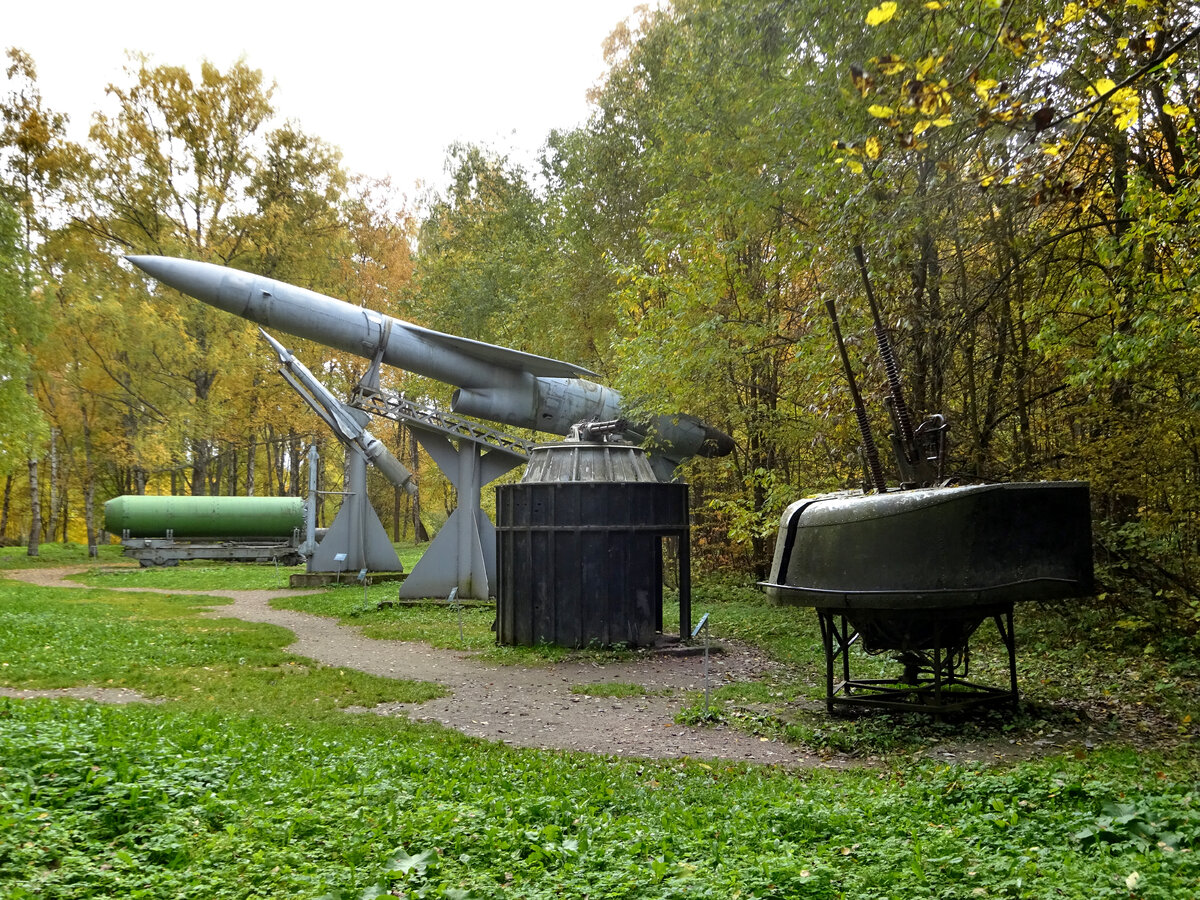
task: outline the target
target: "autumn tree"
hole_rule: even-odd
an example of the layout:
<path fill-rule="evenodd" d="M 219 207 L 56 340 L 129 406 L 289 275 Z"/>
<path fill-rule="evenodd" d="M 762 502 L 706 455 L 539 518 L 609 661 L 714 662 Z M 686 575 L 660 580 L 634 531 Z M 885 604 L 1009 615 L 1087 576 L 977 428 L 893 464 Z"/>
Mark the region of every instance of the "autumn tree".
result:
<path fill-rule="evenodd" d="M 738 452 L 720 465 L 695 466 L 689 474 L 707 520 L 700 525 L 747 543 L 749 561 L 763 570 L 781 507 L 803 485 L 809 489 L 837 484 L 850 475 L 839 452 L 830 453 L 821 433 L 831 408 L 814 400 L 811 385 L 829 351 L 819 301 L 826 236 L 817 231 L 818 198 L 827 187 L 831 168 L 826 152 L 833 135 L 819 92 L 825 44 L 839 40 L 835 29 L 818 23 L 805 7 L 762 2 L 721 3 L 695 0 L 644 16 L 613 33 L 608 77 L 595 94 L 596 107 L 584 138 L 597 165 L 569 188 L 597 209 L 617 290 L 616 382 L 628 400 L 653 413 L 685 409 L 725 428 L 738 442 Z"/>
<path fill-rule="evenodd" d="M 933 230 L 926 254 L 901 254 L 910 273 L 932 258 L 941 297 L 958 295 L 956 316 L 948 322 L 952 355 L 931 369 L 945 383 L 960 384 L 957 417 L 967 423 L 976 474 L 1088 478 L 1100 513 L 1100 538 L 1113 578 L 1124 569 L 1140 573 L 1127 587 L 1150 583 L 1196 609 L 1189 561 L 1197 548 L 1193 493 L 1196 426 L 1188 371 L 1193 353 L 1186 292 L 1194 280 L 1194 235 L 1188 226 L 1196 168 L 1197 24 L 1193 5 L 1168 2 L 1110 5 L 1089 0 L 1050 7 L 1016 3 L 978 12 L 969 23 L 960 7 L 888 3 L 863 10 L 876 52 L 845 73 L 875 124 L 842 143 L 842 163 L 881 195 L 918 196 L 902 188 L 902 175 L 932 161 L 940 185 L 954 184 L 951 227 Z M 927 311 L 907 304 L 900 311 L 915 345 L 930 322 Z M 934 220 L 926 212 L 912 219 L 923 228 Z"/>
<path fill-rule="evenodd" d="M 46 292 L 51 281 L 50 262 L 43 251 L 52 218 L 62 199 L 66 174 L 74 169 L 77 148 L 65 139 L 66 117 L 45 107 L 37 81 L 36 65 L 27 54 L 15 48 L 8 49 L 6 73 L 11 88 L 0 107 L 3 129 L 0 133 L 0 155 L 5 171 L 3 197 L 17 213 L 16 249 L 9 259 L 20 275 L 10 313 L 14 329 L 7 337 L 15 363 L 32 358 L 45 335 Z M 25 437 L 11 446 L 26 448 L 30 515 L 28 554 L 37 555 L 42 526 L 39 456 L 47 428 L 38 408 L 28 402 L 19 405 L 26 425 Z M 26 370 L 23 387 L 31 397 L 42 374 L 36 365 Z M 56 477 L 51 479 L 51 494 L 61 487 Z M 6 481 L 5 499 L 7 504 L 12 481 Z"/>
<path fill-rule="evenodd" d="M 289 124 L 272 128 L 271 90 L 263 85 L 262 73 L 239 62 L 224 72 L 205 62 L 197 79 L 186 69 L 136 58 L 129 71 L 131 85 L 110 87 L 118 112 L 97 118 L 91 132 L 92 164 L 75 213 L 79 229 L 94 239 L 96 251 L 112 258 L 123 252 L 174 255 L 245 267 L 322 290 L 332 284 L 337 259 L 345 252 L 344 233 L 337 209 L 346 184 L 337 152 Z M 251 443 L 259 423 L 296 458 L 300 450 L 292 400 L 255 406 L 262 380 L 252 352 L 259 344 L 251 324 L 160 288 L 114 265 L 110 293 L 127 326 L 139 329 L 138 340 L 93 347 L 95 364 L 107 367 L 128 402 L 127 439 L 141 466 L 173 470 L 188 466 L 190 490 L 198 495 L 218 490 L 231 479 L 218 473 L 231 449 Z"/>
<path fill-rule="evenodd" d="M 0 475 L 4 478 L 3 496 L 0 500 L 0 540 L 6 539 L 11 506 L 14 475 L 18 467 L 36 457 L 33 451 L 41 431 L 41 415 L 29 388 L 33 378 L 33 360 L 29 350 L 29 326 L 37 318 L 31 315 L 31 302 L 26 286 L 26 268 L 22 261 L 19 218 L 11 206 L 0 200 Z"/>
<path fill-rule="evenodd" d="M 435 196 L 419 232 L 419 258 L 417 270 L 419 293 L 433 327 L 463 336 L 515 346 L 524 344 L 536 331 L 526 327 L 526 317 L 537 305 L 530 298 L 536 294 L 546 262 L 546 241 L 544 206 L 524 168 L 475 144 L 451 147 L 448 163 L 451 179 L 444 195 Z"/>

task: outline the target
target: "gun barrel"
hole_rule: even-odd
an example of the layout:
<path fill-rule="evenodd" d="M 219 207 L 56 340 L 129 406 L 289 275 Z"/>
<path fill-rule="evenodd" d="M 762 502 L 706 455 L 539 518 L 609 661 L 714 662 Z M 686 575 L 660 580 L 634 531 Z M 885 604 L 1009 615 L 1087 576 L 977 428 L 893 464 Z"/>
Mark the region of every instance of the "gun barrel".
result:
<path fill-rule="evenodd" d="M 904 453 L 909 463 L 915 462 L 915 437 L 908 408 L 904 399 L 898 364 L 871 285 L 861 244 L 852 248 L 860 270 L 873 320 L 873 328 L 880 354 L 884 364 L 894 414 L 899 427 Z"/>
<path fill-rule="evenodd" d="M 863 449 L 871 481 L 875 489 L 880 493 L 886 492 L 886 481 L 883 474 L 879 455 L 863 402 L 844 343 L 834 301 L 828 298 L 824 303 L 830 320 L 853 402 L 855 414 L 863 444 Z"/>

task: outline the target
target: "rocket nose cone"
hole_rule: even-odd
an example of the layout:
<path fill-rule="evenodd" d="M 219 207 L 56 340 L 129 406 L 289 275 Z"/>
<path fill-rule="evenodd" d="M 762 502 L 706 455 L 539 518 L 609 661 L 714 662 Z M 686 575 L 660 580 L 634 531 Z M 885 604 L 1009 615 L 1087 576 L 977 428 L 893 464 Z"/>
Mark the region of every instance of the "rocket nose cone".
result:
<path fill-rule="evenodd" d="M 229 270 L 217 265 L 192 260 L 151 255 L 127 255 L 125 259 L 161 283 L 202 301 L 221 308 L 228 308 L 221 298 L 223 281 Z"/>
<path fill-rule="evenodd" d="M 176 261 L 166 257 L 151 255 L 127 255 L 123 258 L 147 274 L 156 279 L 164 282 L 171 276 L 171 263 Z"/>
<path fill-rule="evenodd" d="M 262 336 L 269 346 L 276 354 L 282 363 L 286 363 L 290 361 L 292 357 L 291 353 L 278 341 L 271 336 L 270 334 L 260 327 L 258 330 L 261 337 Z"/>

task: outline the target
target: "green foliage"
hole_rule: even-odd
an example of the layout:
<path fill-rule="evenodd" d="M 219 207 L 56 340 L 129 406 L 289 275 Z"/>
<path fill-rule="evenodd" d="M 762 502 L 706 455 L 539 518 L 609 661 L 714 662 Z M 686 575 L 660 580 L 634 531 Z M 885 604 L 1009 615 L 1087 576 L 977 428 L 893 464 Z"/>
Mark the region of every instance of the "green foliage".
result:
<path fill-rule="evenodd" d="M 289 631 L 273 626 L 246 623 L 233 619 L 200 619 L 200 608 L 227 602 L 211 597 L 120 593 L 92 590 L 66 591 L 0 582 L 0 683 L 23 688 L 49 688 L 89 685 L 129 688 L 153 697 L 206 705 L 216 702 L 227 708 L 253 709 L 268 701 L 282 709 L 298 703 L 314 713 L 351 705 L 372 706 L 382 702 L 418 702 L 443 693 L 439 686 L 380 678 L 349 670 L 337 670 L 287 655 L 281 651 L 293 639 Z"/>
<path fill-rule="evenodd" d="M 43 568 L 48 566 L 69 565 L 86 565 L 97 561 L 89 556 L 87 545 L 71 543 L 47 543 L 39 545 L 39 554 L 35 557 L 28 556 L 25 548 L 0 547 L 0 571 L 11 568 Z M 100 561 L 117 563 L 121 560 L 121 550 L 118 545 L 111 544 L 98 547 Z"/>
<path fill-rule="evenodd" d="M 94 568 L 85 574 L 71 576 L 73 580 L 96 587 L 111 590 L 121 590 L 133 587 L 140 588 L 190 591 L 228 589 L 282 589 L 288 587 L 290 574 L 304 572 L 303 566 L 279 566 L 270 564 L 216 565 L 208 561 L 180 561 L 178 566 L 162 567 L 149 567 L 129 566 Z"/>
<path fill-rule="evenodd" d="M 12 207 L 0 198 L 0 474 L 9 474 L 25 463 L 25 454 L 41 445 L 46 430 L 40 411 L 29 389 L 33 372 L 31 350 L 40 340 L 26 276 L 27 261 L 18 241 L 18 219 Z"/>
<path fill-rule="evenodd" d="M 0 745 L 5 787 L 0 793 L 0 884 L 48 898 L 146 893 L 210 897 L 321 896 L 355 898 L 401 891 L 411 896 L 496 897 L 604 896 L 634 898 L 697 896 L 932 898 L 977 889 L 992 895 L 1118 896 L 1131 872 L 1138 872 L 1142 896 L 1181 896 L 1200 874 L 1186 841 L 1194 840 L 1195 785 L 1122 755 L 1094 756 L 1087 762 L 1053 759 L 990 772 L 922 763 L 897 774 L 869 769 L 788 774 L 687 762 L 610 761 L 578 755 L 515 751 L 392 720 L 314 721 L 152 708 L 108 709 L 70 704 L 0 701 Z M 1116 791 L 1150 821 L 1184 827 L 1177 850 L 1131 839 L 1100 843 L 1084 834 L 1106 823 Z"/>
<path fill-rule="evenodd" d="M 72 576 L 73 580 L 96 587 L 117 590 L 132 587 L 195 591 L 219 589 L 285 589 L 289 587 L 291 575 L 305 572 L 304 565 L 284 566 L 273 564 L 218 564 L 203 560 L 182 560 L 178 565 L 166 567 L 142 567 L 131 565 L 93 567 L 85 573 Z M 420 559 L 428 545 L 402 543 L 394 546 L 405 570 L 409 572 Z M 90 562 L 86 557 L 49 546 L 50 555 L 45 562 Z M 371 589 L 382 599 L 395 594 L 396 582 L 384 582 Z M 117 544 L 104 548 L 106 555 L 118 560 L 121 550 Z M 361 588 L 350 575 L 349 583 L 339 586 L 347 590 L 358 589 L 361 601 Z M 0 550 L 0 560 L 5 557 Z"/>
<path fill-rule="evenodd" d="M 1110 802 L 1104 803 L 1094 823 L 1073 835 L 1084 847 L 1103 846 L 1113 847 L 1125 843 L 1131 844 L 1144 852 L 1156 848 L 1171 852 L 1196 846 L 1200 838 L 1200 810 L 1195 808 L 1195 798 L 1187 798 L 1191 801 L 1181 806 L 1152 810 L 1135 804 Z"/>
<path fill-rule="evenodd" d="M 494 626 L 496 612 L 492 605 L 458 604 L 435 601 L 416 603 L 397 602 L 397 585 L 385 583 L 365 588 L 354 585 L 332 586 L 319 594 L 282 598 L 273 602 L 276 606 L 337 618 L 343 624 L 357 626 L 366 637 L 382 640 L 421 641 L 437 648 L 478 651 L 487 661 L 515 665 L 545 665 L 576 656 L 597 660 L 621 657 L 623 650 L 588 650 L 574 651 L 544 643 L 530 647 L 497 647 Z"/>
<path fill-rule="evenodd" d="M 991 896 L 1124 896 L 1185 897 L 1200 879 L 1198 764 L 1187 746 L 1170 757 L 1111 750 L 992 766 L 947 766 L 915 756 L 891 756 L 859 768 L 788 771 L 686 760 L 650 761 L 510 749 L 394 717 L 349 716 L 334 707 L 427 698 L 436 690 L 314 665 L 279 651 L 291 637 L 282 629 L 195 614 L 214 599 L 94 590 L 52 590 L 0 581 L 0 679 L 10 685 L 113 684 L 176 700 L 116 708 L 66 701 L 0 699 L 0 892 L 15 897 L 170 896 L 207 898 L 376 897 L 401 892 L 413 897 L 786 897 L 941 898 L 969 891 Z M 760 640 L 781 658 L 811 640 L 811 611 L 769 607 L 743 582 L 699 584 L 697 594 L 719 636 Z M 1099 629 L 1086 613 L 1072 623 L 1056 613 L 1021 637 L 1032 663 L 1064 644 L 1047 623 L 1109 637 L 1109 648 L 1086 642 L 1060 650 L 1063 668 L 1079 676 L 1089 659 L 1091 690 L 1133 689 L 1125 670 L 1151 671 L 1157 654 L 1129 655 L 1139 641 L 1126 629 Z M 906 736 L 922 727 L 940 741 L 963 733 L 949 725 L 896 725 L 879 716 L 843 725 L 824 717 L 827 746 L 867 752 L 918 747 Z M 780 700 L 778 684 L 724 685 L 715 694 L 720 718 L 777 735 L 818 727 L 816 722 L 778 725 L 750 708 Z M 980 723 L 967 737 L 1027 738 L 1026 723 Z M 1196 670 L 1164 671 L 1194 703 Z M 349 598 L 351 588 L 326 592 L 326 602 Z"/>
<path fill-rule="evenodd" d="M 452 181 L 445 198 L 437 198 L 420 230 L 416 276 L 426 321 L 443 331 L 542 352 L 550 335 L 539 332 L 549 324 L 542 316 L 539 292 L 547 259 L 544 204 L 530 186 L 524 169 L 479 147 L 457 145 L 450 150 Z"/>
<path fill-rule="evenodd" d="M 360 627 L 366 636 L 377 639 L 427 642 L 434 647 L 482 650 L 495 644 L 495 635 L 491 628 L 496 613 L 490 606 L 458 606 L 443 601 L 416 605 L 396 605 L 398 587 L 394 584 L 381 584 L 365 589 L 352 585 L 328 588 L 320 595 L 286 598 L 275 602 L 280 606 L 337 618 L 343 623 Z M 461 618 L 463 638 L 458 637 Z"/>

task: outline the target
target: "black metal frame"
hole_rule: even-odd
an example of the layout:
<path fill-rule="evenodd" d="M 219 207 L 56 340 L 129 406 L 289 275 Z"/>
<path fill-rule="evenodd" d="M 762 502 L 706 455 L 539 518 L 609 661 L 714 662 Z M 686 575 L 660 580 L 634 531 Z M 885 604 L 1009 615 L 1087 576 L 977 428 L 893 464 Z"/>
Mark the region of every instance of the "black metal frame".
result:
<path fill-rule="evenodd" d="M 826 665 L 826 707 L 833 714 L 837 705 L 870 707 L 941 715 L 962 712 L 984 706 L 1009 705 L 1015 712 L 1018 702 L 1015 638 L 1013 627 L 1013 602 L 962 610 L 944 609 L 944 627 L 934 627 L 930 647 L 895 647 L 906 668 L 905 677 L 888 679 L 857 679 L 850 677 L 850 649 L 861 637 L 849 619 L 869 617 L 871 610 L 849 610 L 817 607 Z M 1010 686 L 1006 689 L 983 685 L 968 680 L 970 657 L 968 641 L 978 624 L 972 625 L 964 631 L 963 622 L 966 616 L 992 619 L 1008 654 Z M 836 661 L 841 656 L 841 681 L 835 682 Z M 956 640 L 948 645 L 943 639 L 945 632 L 956 634 Z"/>

